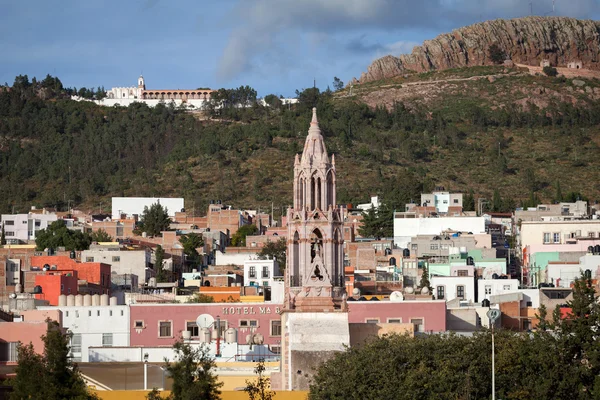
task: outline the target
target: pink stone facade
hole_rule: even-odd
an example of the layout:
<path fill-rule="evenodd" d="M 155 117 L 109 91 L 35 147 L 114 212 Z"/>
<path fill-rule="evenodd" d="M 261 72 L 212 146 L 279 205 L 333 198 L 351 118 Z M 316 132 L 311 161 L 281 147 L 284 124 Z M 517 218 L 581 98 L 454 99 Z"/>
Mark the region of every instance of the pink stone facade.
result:
<path fill-rule="evenodd" d="M 246 335 L 250 334 L 252 329 L 257 333 L 263 334 L 265 345 L 279 345 L 281 340 L 281 329 L 277 329 L 281 319 L 280 312 L 283 306 L 282 304 L 255 303 L 214 303 L 212 304 L 138 304 L 130 306 L 130 343 L 131 347 L 140 346 L 152 347 L 171 346 L 179 338 L 189 323 L 194 323 L 199 315 L 208 314 L 215 318 L 219 316 L 223 327 L 236 328 L 238 336 L 238 343 L 246 345 Z M 160 336 L 160 322 L 171 322 L 170 335 L 164 337 Z"/>
<path fill-rule="evenodd" d="M 349 320 L 350 323 L 362 323 L 371 322 L 386 323 L 390 322 L 409 323 L 414 320 L 422 320 L 422 332 L 441 332 L 446 331 L 446 301 L 438 301 L 428 300 L 426 301 L 382 302 L 373 302 L 369 301 L 355 302 L 348 302 Z"/>

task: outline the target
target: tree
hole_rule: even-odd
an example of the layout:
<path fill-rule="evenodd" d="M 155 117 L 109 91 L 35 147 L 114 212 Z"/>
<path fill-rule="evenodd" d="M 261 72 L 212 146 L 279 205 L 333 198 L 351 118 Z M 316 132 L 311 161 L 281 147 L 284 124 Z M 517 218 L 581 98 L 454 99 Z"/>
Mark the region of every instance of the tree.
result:
<path fill-rule="evenodd" d="M 0 245 L 6 245 L 6 241 L 4 225 L 2 225 L 0 237 Z"/>
<path fill-rule="evenodd" d="M 429 289 L 429 293 L 432 294 L 433 289 L 430 284 L 428 268 L 427 266 L 423 266 L 422 273 L 420 281 L 418 288 L 420 289 L 425 288 L 425 287 Z"/>
<path fill-rule="evenodd" d="M 342 90 L 344 86 L 344 84 L 342 80 L 337 77 L 334 77 L 333 86 L 334 90 L 337 91 Z"/>
<path fill-rule="evenodd" d="M 495 64 L 502 64 L 506 58 L 505 52 L 495 43 L 488 47 L 488 55 L 491 61 Z"/>
<path fill-rule="evenodd" d="M 173 346 L 176 361 L 172 362 L 166 361 L 166 369 L 173 380 L 172 395 L 173 400 L 193 400 L 198 399 L 211 400 L 220 398 L 220 388 L 224 384 L 217 381 L 217 377 L 214 372 L 216 368 L 216 364 L 209 354 L 209 348 L 203 345 L 199 348 L 195 349 L 180 339 Z"/>
<path fill-rule="evenodd" d="M 69 336 L 64 333 L 57 322 L 48 320 L 47 334 L 41 337 L 45 347 L 43 355 L 36 354 L 32 345 L 18 345 L 18 365 L 16 369 L 16 377 L 13 381 L 13 392 L 10 398 L 19 399 L 35 399 L 40 398 L 52 400 L 67 399 L 98 399 L 95 395 L 89 393 L 77 365 L 70 360 L 69 353 Z"/>
<path fill-rule="evenodd" d="M 277 96 L 273 94 L 269 94 L 264 97 L 264 100 L 266 104 L 275 109 L 277 109 L 281 108 L 282 103 L 281 99 Z"/>
<path fill-rule="evenodd" d="M 543 73 L 548 76 L 551 77 L 555 77 L 559 74 L 558 73 L 557 69 L 551 66 L 544 66 L 543 69 Z"/>
<path fill-rule="evenodd" d="M 246 386 L 243 390 L 248 393 L 250 400 L 271 400 L 275 397 L 276 393 L 270 390 L 270 378 L 264 376 L 265 369 L 265 362 L 262 357 L 258 362 L 258 363 L 254 370 L 257 377 L 256 381 L 252 380 L 246 380 Z"/>
<path fill-rule="evenodd" d="M 492 211 L 494 212 L 498 212 L 503 211 L 503 201 L 499 193 L 498 189 L 495 189 L 493 193 L 492 204 Z"/>
<path fill-rule="evenodd" d="M 202 293 L 195 293 L 195 294 L 187 299 L 186 303 L 213 303 L 215 302 L 213 297 Z"/>
<path fill-rule="evenodd" d="M 168 398 L 166 399 L 161 396 L 160 392 L 157 388 L 153 388 L 146 396 L 146 399 L 149 400 L 168 400 Z"/>
<path fill-rule="evenodd" d="M 278 262 L 281 269 L 284 269 L 286 265 L 286 260 L 287 242 L 285 238 L 281 238 L 276 241 L 272 241 L 268 240 L 258 254 L 260 259 L 271 259 L 275 258 Z"/>
<path fill-rule="evenodd" d="M 65 247 L 66 250 L 83 250 L 88 249 L 91 242 L 89 235 L 82 233 L 83 232 L 68 229 L 63 220 L 58 220 L 53 222 L 45 229 L 40 230 L 36 235 L 36 248 L 38 251 L 42 251 L 46 249 L 56 249 L 59 247 Z"/>
<path fill-rule="evenodd" d="M 186 262 L 190 265 L 198 265 L 200 262 L 200 255 L 197 249 L 203 246 L 203 239 L 201 235 L 194 233 L 190 233 L 188 234 L 180 236 L 179 240 L 183 247 L 183 251 L 186 256 Z"/>
<path fill-rule="evenodd" d="M 93 242 L 112 242 L 113 238 L 103 229 L 99 229 L 96 231 L 91 233 L 90 237 Z"/>
<path fill-rule="evenodd" d="M 556 182 L 556 192 L 555 197 L 554 199 L 555 203 L 559 203 L 563 201 L 563 197 L 560 185 L 560 181 L 558 179 Z"/>
<path fill-rule="evenodd" d="M 475 199 L 474 194 L 472 190 L 470 190 L 468 194 L 464 197 L 463 204 L 463 210 L 466 211 L 475 211 Z"/>
<path fill-rule="evenodd" d="M 381 203 L 376 210 L 372 204 L 371 208 L 365 213 L 364 210 L 362 214 L 363 216 L 362 225 L 358 230 L 360 235 L 364 237 L 371 237 L 379 240 L 384 237 L 389 237 L 393 236 L 393 210 L 385 203 Z"/>
<path fill-rule="evenodd" d="M 258 233 L 258 228 L 253 224 L 249 225 L 242 225 L 231 238 L 231 246 L 242 247 L 246 246 L 246 236 L 250 235 L 254 235 Z"/>
<path fill-rule="evenodd" d="M 168 210 L 159 203 L 158 202 L 153 204 L 149 208 L 145 205 L 140 224 L 140 228 L 150 236 L 159 236 L 161 232 L 169 229 L 171 221 L 168 215 Z"/>
<path fill-rule="evenodd" d="M 165 252 L 161 245 L 157 245 L 155 252 L 155 264 L 156 279 L 158 283 L 166 282 L 166 273 L 163 266 L 163 262 L 165 254 Z"/>

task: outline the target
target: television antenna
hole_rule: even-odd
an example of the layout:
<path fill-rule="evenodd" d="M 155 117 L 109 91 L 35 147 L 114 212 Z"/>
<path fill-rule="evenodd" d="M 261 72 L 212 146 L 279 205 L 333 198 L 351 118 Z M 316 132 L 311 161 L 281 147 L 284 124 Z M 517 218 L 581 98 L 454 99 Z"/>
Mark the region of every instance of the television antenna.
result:
<path fill-rule="evenodd" d="M 557 0 L 553 0 L 552 3 L 552 11 L 550 12 L 545 13 L 544 15 L 554 14 L 555 12 L 555 1 Z"/>

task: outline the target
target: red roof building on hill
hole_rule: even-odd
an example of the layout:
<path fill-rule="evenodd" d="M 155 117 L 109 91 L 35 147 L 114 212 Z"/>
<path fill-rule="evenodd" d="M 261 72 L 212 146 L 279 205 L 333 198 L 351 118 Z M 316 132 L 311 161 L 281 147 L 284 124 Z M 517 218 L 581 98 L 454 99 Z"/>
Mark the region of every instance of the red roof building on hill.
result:
<path fill-rule="evenodd" d="M 76 271 L 78 279 L 87 281 L 87 283 L 97 285 L 98 294 L 106 294 L 110 295 L 111 279 L 111 266 L 107 264 L 95 262 L 80 262 L 67 256 L 35 256 L 31 258 L 31 266 L 42 269 L 45 267 L 50 271 L 56 270 L 59 271 Z"/>

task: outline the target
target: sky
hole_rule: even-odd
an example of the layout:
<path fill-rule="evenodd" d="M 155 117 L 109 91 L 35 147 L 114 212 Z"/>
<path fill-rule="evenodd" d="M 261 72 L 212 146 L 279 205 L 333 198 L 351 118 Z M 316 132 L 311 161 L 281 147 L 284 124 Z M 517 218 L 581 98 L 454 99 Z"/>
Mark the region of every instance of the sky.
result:
<path fill-rule="evenodd" d="M 143 74 L 148 89 L 230 88 L 248 85 L 256 89 L 261 97 L 271 93 L 293 98 L 296 89 L 311 87 L 314 81 L 321 90 L 331 85 L 336 76 L 345 82 L 360 75 L 374 59 L 388 54 L 397 55 L 410 52 L 415 45 L 456 28 L 489 19 L 523 17 L 531 14 L 566 16 L 600 20 L 600 0 L 555 0 L 554 14 L 551 0 L 119 0 L 0 0 L 0 83 L 13 83 L 15 75 L 26 74 L 30 77 L 58 76 L 66 87 L 112 87 L 135 86 L 139 75 Z"/>

